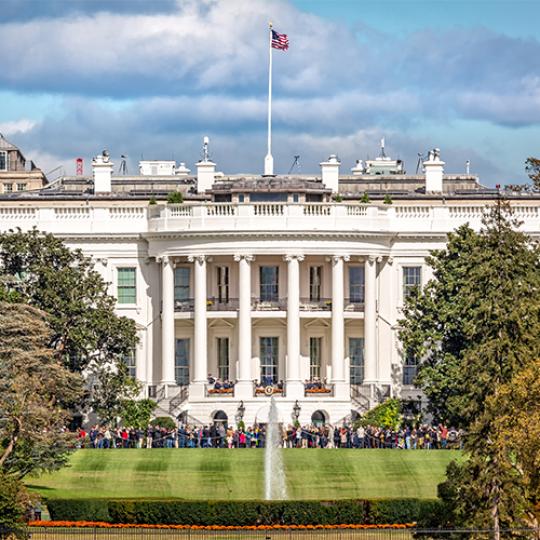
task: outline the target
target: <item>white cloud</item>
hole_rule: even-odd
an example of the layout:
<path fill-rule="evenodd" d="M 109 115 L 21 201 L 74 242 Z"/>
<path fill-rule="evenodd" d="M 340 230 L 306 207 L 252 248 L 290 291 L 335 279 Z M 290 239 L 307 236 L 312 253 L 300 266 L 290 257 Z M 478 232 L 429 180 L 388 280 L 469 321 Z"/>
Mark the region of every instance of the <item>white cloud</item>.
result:
<path fill-rule="evenodd" d="M 18 120 L 5 122 L 0 122 L 0 133 L 6 136 L 9 136 L 13 134 L 17 134 L 24 133 L 31 130 L 36 126 L 37 122 L 32 120 L 23 118 Z"/>

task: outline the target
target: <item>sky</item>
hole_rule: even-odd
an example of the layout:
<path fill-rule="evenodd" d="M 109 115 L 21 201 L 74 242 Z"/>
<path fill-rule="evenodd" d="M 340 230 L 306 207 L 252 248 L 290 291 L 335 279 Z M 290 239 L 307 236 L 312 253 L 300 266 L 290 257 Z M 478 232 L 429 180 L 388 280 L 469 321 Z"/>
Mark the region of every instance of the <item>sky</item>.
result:
<path fill-rule="evenodd" d="M 268 73 L 268 21 L 273 21 L 274 29 L 289 36 L 289 51 L 273 50 L 273 151 L 276 174 L 288 173 L 295 155 L 300 155 L 298 172 L 315 173 L 330 154 L 338 154 L 342 173 L 347 173 L 357 160 L 377 157 L 380 138 L 385 137 L 387 154 L 404 160 L 407 172 L 415 173 L 419 154 L 438 146 L 448 174 L 464 172 L 467 159 L 484 185 L 525 182 L 524 161 L 529 156 L 540 156 L 540 40 L 536 29 L 540 14 L 540 0 L 0 0 L 0 132 L 47 172 L 61 166 L 67 174 L 74 174 L 76 157 L 82 157 L 88 174 L 92 157 L 107 148 L 118 168 L 121 154 L 128 155 L 128 172 L 135 173 L 139 159 L 172 159 L 185 162 L 192 172 L 201 156 L 202 138 L 209 135 L 211 157 L 225 174 L 262 173 L 266 144 Z"/>

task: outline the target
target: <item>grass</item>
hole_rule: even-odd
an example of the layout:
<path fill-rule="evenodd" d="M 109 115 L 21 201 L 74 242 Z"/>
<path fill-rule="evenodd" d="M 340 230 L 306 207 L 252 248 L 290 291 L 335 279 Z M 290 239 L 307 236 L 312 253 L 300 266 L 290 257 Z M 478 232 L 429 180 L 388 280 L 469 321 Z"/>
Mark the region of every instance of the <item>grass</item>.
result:
<path fill-rule="evenodd" d="M 108 498 L 181 498 L 197 500 L 258 499 L 263 498 L 263 449 L 180 449 L 118 450 L 80 450 L 71 455 L 70 466 L 54 473 L 28 479 L 28 486 L 48 498 Z M 289 499 L 401 498 L 435 498 L 437 484 L 444 480 L 446 465 L 461 454 L 456 451 L 426 451 L 322 449 L 286 449 L 284 455 Z"/>

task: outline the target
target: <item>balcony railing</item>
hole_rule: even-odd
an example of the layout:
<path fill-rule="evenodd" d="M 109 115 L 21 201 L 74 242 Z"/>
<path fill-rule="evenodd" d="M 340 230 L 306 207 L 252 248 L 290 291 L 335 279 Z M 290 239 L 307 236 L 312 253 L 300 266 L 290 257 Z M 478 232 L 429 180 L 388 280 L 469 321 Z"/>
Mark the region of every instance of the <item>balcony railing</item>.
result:
<path fill-rule="evenodd" d="M 270 397 L 274 395 L 280 396 L 285 395 L 285 384 L 284 382 L 268 384 L 263 384 L 258 381 L 253 381 L 253 391 L 255 397 Z"/>
<path fill-rule="evenodd" d="M 357 298 L 345 298 L 344 301 L 344 310 L 347 311 L 359 312 L 364 311 L 364 303 L 363 299 Z"/>
<path fill-rule="evenodd" d="M 176 313 L 177 312 L 190 312 L 194 310 L 194 299 L 192 298 L 187 298 L 189 299 L 177 300 L 175 299 L 174 305 Z"/>
<path fill-rule="evenodd" d="M 305 311 L 331 311 L 332 307 L 332 303 L 331 299 L 325 298 L 319 298 L 318 300 L 314 300 L 307 298 L 300 298 L 300 310 Z"/>
<path fill-rule="evenodd" d="M 218 298 L 209 298 L 207 301 L 207 311 L 237 311 L 239 308 L 239 304 L 238 299 L 234 298 L 230 298 L 226 300 L 221 300 Z"/>
<path fill-rule="evenodd" d="M 208 384 L 205 386 L 206 392 L 205 391 L 206 397 L 226 398 L 230 398 L 234 397 L 234 383 L 229 387 L 224 387 L 220 385 L 212 384 Z"/>
<path fill-rule="evenodd" d="M 304 384 L 304 393 L 305 397 L 313 397 L 317 398 L 326 397 L 332 397 L 334 394 L 334 385 L 328 384 L 324 382 L 311 382 Z"/>
<path fill-rule="evenodd" d="M 265 299 L 258 297 L 252 298 L 252 309 L 259 311 L 281 311 L 287 309 L 287 299 Z"/>

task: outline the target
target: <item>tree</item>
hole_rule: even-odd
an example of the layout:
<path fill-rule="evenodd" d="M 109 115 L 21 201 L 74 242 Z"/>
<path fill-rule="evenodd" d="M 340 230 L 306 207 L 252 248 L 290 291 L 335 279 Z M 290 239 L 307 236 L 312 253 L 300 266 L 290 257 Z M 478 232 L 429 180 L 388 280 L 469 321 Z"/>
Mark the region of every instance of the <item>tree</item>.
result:
<path fill-rule="evenodd" d="M 68 409 L 78 402 L 82 394 L 82 377 L 68 370 L 49 347 L 51 332 L 46 322 L 46 314 L 30 306 L 0 302 L 0 309 L 0 405 L 0 473 L 22 478 L 29 473 L 54 470 L 65 464 L 72 441 L 72 436 L 64 431 L 70 416 Z"/>
<path fill-rule="evenodd" d="M 34 229 L 28 232 L 12 231 L 0 234 L 0 299 L 25 302 L 45 312 L 51 329 L 49 346 L 61 354 L 62 359 L 71 370 L 77 372 L 102 371 L 105 366 L 115 366 L 117 374 L 124 375 L 123 383 L 129 384 L 126 371 L 121 369 L 124 359 L 134 348 L 137 342 L 136 326 L 133 320 L 115 315 L 116 299 L 107 293 L 107 285 L 99 273 L 95 271 L 93 261 L 78 250 L 70 250 L 61 241 L 50 234 L 45 234 Z"/>
<path fill-rule="evenodd" d="M 157 406 L 156 402 L 150 399 L 143 399 L 139 400 L 124 400 L 122 404 L 121 417 L 125 426 L 141 429 L 146 428 L 149 424 L 154 411 Z"/>
<path fill-rule="evenodd" d="M 520 379 L 540 356 L 540 252 L 538 246 L 519 230 L 519 223 L 512 218 L 510 207 L 499 199 L 483 221 L 483 229 L 477 233 L 465 225 L 450 235 L 447 249 L 434 252 L 428 261 L 434 269 L 435 278 L 422 292 L 407 299 L 400 334 L 406 350 L 412 351 L 421 359 L 417 381 L 429 398 L 432 410 L 440 417 L 459 425 L 467 431 L 465 446 L 467 459 L 463 464 L 454 463 L 447 470 L 448 481 L 441 486 L 440 494 L 449 506 L 454 525 L 492 528 L 494 539 L 499 539 L 502 527 L 520 527 L 530 524 L 538 494 L 536 481 L 531 467 L 533 451 L 519 451 L 507 442 L 518 409 L 524 409 L 526 413 L 538 408 L 538 401 L 516 400 L 511 393 L 525 381 Z M 522 440 L 515 431 L 516 442 Z"/>
<path fill-rule="evenodd" d="M 23 523 L 26 511 L 33 502 L 32 498 L 26 490 L 21 481 L 10 476 L 0 473 L 0 538 L 25 538 Z M 3 535 L 7 532 L 7 536 Z"/>
<path fill-rule="evenodd" d="M 359 421 L 360 424 L 364 426 L 374 426 L 392 429 L 397 429 L 401 422 L 402 416 L 400 410 L 400 401 L 397 399 L 388 399 L 365 413 Z"/>
<path fill-rule="evenodd" d="M 528 157 L 525 162 L 525 169 L 530 179 L 532 180 L 533 184 L 536 188 L 540 188 L 540 159 L 533 157 Z"/>
<path fill-rule="evenodd" d="M 540 254 L 539 247 L 518 229 L 519 225 L 512 217 L 508 206 L 502 201 L 498 201 L 483 221 L 483 229 L 477 233 L 465 224 L 449 235 L 446 249 L 435 251 L 427 259 L 434 272 L 434 277 L 419 294 L 409 296 L 405 303 L 400 334 L 404 349 L 414 354 L 420 361 L 416 382 L 428 398 L 431 411 L 438 419 L 463 427 L 471 425 L 483 411 L 486 398 L 501 384 L 506 382 L 532 358 L 540 357 L 540 342 L 537 338 L 540 331 Z"/>

